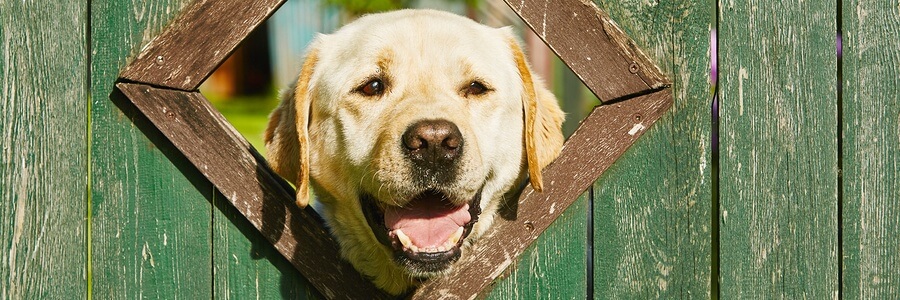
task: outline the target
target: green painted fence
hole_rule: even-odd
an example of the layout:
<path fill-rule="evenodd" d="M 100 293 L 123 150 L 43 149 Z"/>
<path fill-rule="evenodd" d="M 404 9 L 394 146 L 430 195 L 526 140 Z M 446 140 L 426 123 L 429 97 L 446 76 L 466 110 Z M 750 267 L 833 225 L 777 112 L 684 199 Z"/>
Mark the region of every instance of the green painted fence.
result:
<path fill-rule="evenodd" d="M 753 299 L 757 293 L 795 299 L 817 299 L 836 298 L 839 294 L 840 251 L 839 236 L 839 146 L 836 42 L 836 2 L 787 0 L 760 6 L 744 2 L 721 3 L 720 12 L 721 130 L 720 233 L 721 285 L 722 293 L 733 293 L 735 297 Z"/>
<path fill-rule="evenodd" d="M 888 1 L 848 0 L 841 2 L 764 0 L 755 2 L 596 0 L 674 81 L 675 104 L 671 110 L 548 230 L 489 295 L 490 299 L 673 298 L 804 298 L 891 299 L 900 294 L 900 153 L 900 6 Z M 0 299 L 266 298 L 321 298 L 298 273 L 213 188 L 122 96 L 114 92 L 113 82 L 127 62 L 190 1 L 174 0 L 65 2 L 60 4 L 0 0 L 0 287 Z M 714 161 L 712 136 L 709 32 L 719 27 L 720 156 Z M 835 57 L 835 32 L 843 32 L 843 62 Z"/>

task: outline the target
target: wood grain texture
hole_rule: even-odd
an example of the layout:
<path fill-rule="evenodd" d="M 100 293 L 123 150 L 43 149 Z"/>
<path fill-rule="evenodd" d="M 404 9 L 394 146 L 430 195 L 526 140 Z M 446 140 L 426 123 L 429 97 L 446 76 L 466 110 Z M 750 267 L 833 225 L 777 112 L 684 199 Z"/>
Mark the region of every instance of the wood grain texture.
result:
<path fill-rule="evenodd" d="M 144 1 L 91 1 L 91 173 L 90 223 L 91 227 L 91 262 L 92 298 L 97 299 L 173 298 L 200 299 L 212 297 L 211 238 L 211 208 L 209 202 L 213 188 L 194 171 L 182 168 L 187 163 L 145 119 L 120 94 L 114 93 L 114 83 L 129 56 L 137 53 L 188 1 L 184 0 Z"/>
<path fill-rule="evenodd" d="M 234 51 L 239 43 L 254 29 L 273 13 L 286 0 L 236 1 L 208 0 L 196 0 L 169 27 L 146 46 L 132 63 L 128 65 L 122 73 L 121 77 L 133 81 L 188 91 L 193 91 Z"/>
<path fill-rule="evenodd" d="M 671 92 L 667 89 L 658 92 L 624 101 L 599 107 L 583 121 L 582 125 L 564 144 L 560 156 L 543 171 L 545 191 L 537 194 L 530 186 L 526 187 L 517 203 L 510 203 L 515 211 L 497 218 L 492 230 L 475 245 L 467 256 L 461 260 L 446 278 L 425 282 L 413 295 L 413 299 L 470 299 L 476 296 L 498 276 L 564 211 L 620 156 L 671 106 Z"/>
<path fill-rule="evenodd" d="M 214 285 L 214 299 L 324 299 L 289 261 L 275 249 L 271 243 L 221 194 L 217 193 L 214 196 L 215 210 L 213 215 L 214 225 L 213 249 Z"/>
<path fill-rule="evenodd" d="M 294 190 L 266 165 L 265 161 L 199 93 L 156 88 L 139 84 L 120 83 L 116 85 L 135 105 L 185 156 L 262 234 L 283 255 L 327 298 L 375 299 L 387 297 L 339 257 L 337 243 L 326 230 L 314 211 L 309 207 L 303 210 L 294 205 Z"/>
<path fill-rule="evenodd" d="M 761 295 L 772 298 L 811 299 L 837 298 L 839 289 L 838 250 L 838 141 L 835 39 L 836 2 L 781 0 L 756 3 L 733 1 L 720 1 L 719 50 L 720 55 L 721 145 L 720 168 L 720 245 L 721 297 L 758 299 Z"/>
<path fill-rule="evenodd" d="M 588 299 L 588 285 L 590 281 L 587 276 L 587 230 L 588 202 L 592 194 L 585 192 L 566 211 L 562 213 L 532 245 L 523 252 L 515 266 L 510 267 L 509 274 L 482 293 L 488 299 Z"/>
<path fill-rule="evenodd" d="M 338 272 L 337 276 L 322 276 L 313 271 L 322 270 L 310 266 L 311 262 L 295 258 L 319 254 L 297 246 L 292 229 L 306 231 L 304 237 L 315 237 L 324 233 L 314 220 L 307 220 L 302 213 L 291 214 L 285 204 L 274 205 L 262 198 L 289 199 L 285 184 L 272 184 L 279 179 L 266 168 L 257 154 L 249 156 L 246 144 L 214 110 L 187 100 L 203 98 L 198 94 L 181 93 L 139 85 L 119 84 L 120 88 L 136 105 L 187 157 L 267 238 L 307 276 L 318 276 L 325 279 L 312 278 L 312 282 L 328 297 L 332 297 L 336 291 L 328 286 L 346 274 Z M 259 2 L 241 10 L 239 4 L 202 0 L 193 5 L 164 33 L 152 42 L 123 73 L 122 79 L 182 90 L 193 90 L 254 26 L 270 14 L 280 2 L 270 8 L 267 2 Z M 581 3 L 572 11 L 563 11 L 562 15 L 550 16 L 551 21 L 562 20 L 565 25 L 560 27 L 552 23 L 550 28 L 571 34 L 572 38 L 587 34 L 599 43 L 573 51 L 569 39 L 549 40 L 551 44 L 560 46 L 569 58 L 580 55 L 590 61 L 594 53 L 599 62 L 613 57 L 619 68 L 603 68 L 596 72 L 597 68 L 581 68 L 575 72 L 592 81 L 588 84 L 595 92 L 606 91 L 606 101 L 626 99 L 666 87 L 667 83 L 658 70 L 609 19 L 591 3 Z M 671 94 L 663 92 L 649 97 L 648 109 L 640 112 L 648 115 L 644 120 L 640 115 L 631 116 L 632 111 L 625 111 L 619 121 L 633 123 L 628 135 L 634 139 L 668 107 Z M 522 248 L 530 244 L 574 199 L 572 185 L 558 190 L 563 191 L 560 212 L 538 217 L 538 224 L 527 223 L 530 234 Z M 617 157 L 634 141 L 619 131 L 620 138 L 606 140 L 614 143 L 612 157 Z M 527 9 L 523 1 L 516 9 L 524 16 L 536 13 L 543 13 L 541 37 L 547 39 L 547 13 L 555 10 L 536 11 Z M 210 136 L 225 136 L 224 149 L 203 149 L 203 144 L 211 141 Z M 311 247 L 318 251 L 333 252 L 333 241 L 313 241 L 321 244 Z M 247 191 L 238 178 L 252 178 L 257 177 L 258 187 Z M 277 216 L 269 229 L 254 213 L 265 213 L 264 220 L 271 221 L 270 216 Z M 194 35 L 198 32 L 208 33 L 213 38 L 195 42 Z M 300 216 L 300 226 L 290 222 L 290 215 Z M 165 102 L 166 98 L 179 99 L 187 103 Z M 591 180 L 599 176 L 599 172 L 588 171 Z M 623 105 L 617 104 L 602 111 L 613 111 Z M 211 126 L 214 134 L 201 133 Z M 578 192 L 583 191 L 591 183 L 584 183 Z M 497 274 L 484 274 L 486 278 L 493 279 Z M 523 250 L 515 249 L 513 259 Z M 623 75 L 626 71 L 631 74 L 627 81 Z M 244 19 L 249 22 L 236 28 Z M 569 12 L 576 21 L 570 23 Z M 600 48 L 600 53 L 588 52 Z M 287 219 L 277 219 L 286 213 Z M 605 169 L 612 161 L 598 169 Z M 606 71 L 614 69 L 621 74 Z M 162 105 L 152 101 L 165 101 Z M 350 277 L 359 275 L 349 272 Z"/>
<path fill-rule="evenodd" d="M 85 28 L 87 6 L 83 1 L 62 1 L 51 3 L 37 3 L 18 1 L 0 1 L 0 114 L 0 240 L 0 299 L 58 299 L 84 297 L 87 289 L 86 281 L 85 228 L 87 180 L 87 116 L 86 35 Z"/>
<path fill-rule="evenodd" d="M 536 34 L 542 38 L 549 46 L 579 77 L 602 101 L 608 101 L 622 99 L 665 87 L 669 82 L 653 63 L 621 30 L 608 16 L 590 1 L 570 0 L 520 0 L 504 0 Z"/>
<path fill-rule="evenodd" d="M 900 241 L 896 237 L 900 231 L 900 208 L 897 204 L 900 199 L 900 96 L 900 47 L 896 44 L 900 37 L 900 6 L 884 1 L 855 0 L 843 2 L 843 126 L 843 279 L 843 298 L 848 299 L 891 299 L 900 295 Z"/>
<path fill-rule="evenodd" d="M 594 235 L 594 293 L 599 298 L 624 299 L 683 298 L 710 298 L 710 269 L 711 175 L 710 126 L 709 33 L 714 24 L 715 3 L 710 1 L 674 1 L 605 0 L 597 2 L 652 59 L 660 63 L 660 67 L 672 81 L 673 108 L 654 125 L 654 130 L 644 136 L 595 183 Z"/>

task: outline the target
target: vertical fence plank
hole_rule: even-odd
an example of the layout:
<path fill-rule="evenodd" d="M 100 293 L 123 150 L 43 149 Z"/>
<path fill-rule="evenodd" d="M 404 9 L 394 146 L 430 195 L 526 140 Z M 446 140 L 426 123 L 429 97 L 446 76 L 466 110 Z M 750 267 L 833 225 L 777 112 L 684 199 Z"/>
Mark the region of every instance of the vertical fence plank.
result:
<path fill-rule="evenodd" d="M 94 299 L 172 298 L 203 299 L 212 296 L 211 210 L 210 199 L 213 189 L 144 117 L 119 94 L 113 94 L 115 81 L 128 59 L 132 57 L 170 21 L 189 0 L 157 0 L 135 1 L 103 0 L 91 2 L 92 31 L 91 129 L 92 185 L 91 203 L 92 291 Z"/>
<path fill-rule="evenodd" d="M 587 191 L 561 215 L 541 236 L 533 245 L 520 256 L 520 260 L 506 279 L 498 282 L 486 299 L 586 299 L 589 281 L 587 277 L 587 259 L 586 255 L 587 247 L 587 203 L 590 195 Z"/>
<path fill-rule="evenodd" d="M 214 298 L 219 299 L 324 299 L 292 264 L 285 259 L 257 229 L 220 194 L 216 192 L 214 201 L 216 208 L 213 215 L 214 225 L 213 249 L 214 257 Z"/>
<path fill-rule="evenodd" d="M 0 1 L 0 112 L 0 238 L 0 299 L 55 299 L 83 297 L 86 293 L 85 242 L 87 139 L 86 19 L 86 3 L 78 1 L 63 1 L 59 3 L 43 3 L 16 1 Z"/>
<path fill-rule="evenodd" d="M 594 292 L 598 298 L 710 298 L 710 165 L 709 130 L 710 126 L 709 33 L 714 21 L 715 3 L 711 1 L 616 1 L 598 0 L 598 6 L 608 11 L 611 17 L 650 55 L 673 82 L 674 105 L 670 111 L 640 140 L 595 184 L 594 231 Z"/>
<path fill-rule="evenodd" d="M 836 24 L 836 3 L 832 1 L 777 0 L 757 2 L 722 0 L 720 4 L 720 37 L 721 155 L 720 160 L 721 295 L 726 298 L 761 298 L 822 299 L 838 297 L 838 186 L 838 141 L 835 40 Z"/>
<path fill-rule="evenodd" d="M 900 231 L 900 173 L 900 64 L 900 48 L 897 43 L 900 38 L 900 6 L 889 1 L 849 0 L 843 2 L 843 30 L 844 34 L 843 69 L 843 187 L 843 296 L 847 299 L 882 299 L 895 298 L 900 292 L 900 241 L 896 237 Z"/>

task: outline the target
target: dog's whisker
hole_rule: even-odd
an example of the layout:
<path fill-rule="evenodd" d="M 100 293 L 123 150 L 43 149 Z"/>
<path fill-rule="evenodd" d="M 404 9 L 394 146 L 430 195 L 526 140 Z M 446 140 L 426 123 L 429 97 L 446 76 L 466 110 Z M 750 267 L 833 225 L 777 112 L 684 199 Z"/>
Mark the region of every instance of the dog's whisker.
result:
<path fill-rule="evenodd" d="M 360 177 L 360 186 L 364 186 L 365 182 L 366 176 L 370 174 L 372 175 L 372 181 L 376 181 L 377 179 L 376 180 L 377 172 L 380 171 L 376 169 L 376 171 L 371 173 L 373 161 L 369 161 L 371 162 L 368 162 L 365 168 L 363 169 L 365 173 L 361 176 Z"/>

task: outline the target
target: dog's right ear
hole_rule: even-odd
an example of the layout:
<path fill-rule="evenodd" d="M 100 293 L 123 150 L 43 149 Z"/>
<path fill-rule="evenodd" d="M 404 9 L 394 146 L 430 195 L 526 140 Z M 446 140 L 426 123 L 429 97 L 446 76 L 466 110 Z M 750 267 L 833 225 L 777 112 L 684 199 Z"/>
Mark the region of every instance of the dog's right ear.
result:
<path fill-rule="evenodd" d="M 295 85 L 284 93 L 281 103 L 271 114 L 264 137 L 269 164 L 278 174 L 295 184 L 296 188 L 296 204 L 300 207 L 306 207 L 309 202 L 309 168 L 310 164 L 309 139 L 310 108 L 312 100 L 310 80 L 318 60 L 318 53 L 316 49 L 311 47 L 306 56 L 297 81 Z"/>
<path fill-rule="evenodd" d="M 531 71 L 520 45 L 512 36 L 511 31 L 504 29 L 509 37 L 508 42 L 521 78 L 524 91 L 522 102 L 524 115 L 524 145 L 530 182 L 535 191 L 541 192 L 543 189 L 542 170 L 559 155 L 564 141 L 561 127 L 564 120 L 564 114 L 560 108 L 555 97 L 543 84 L 539 77 Z"/>

